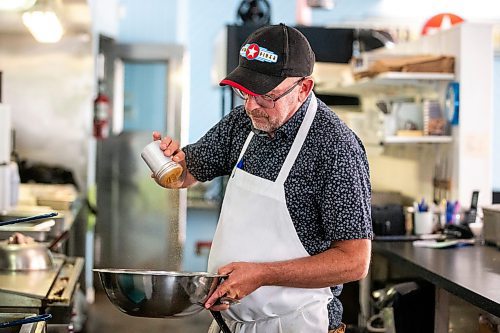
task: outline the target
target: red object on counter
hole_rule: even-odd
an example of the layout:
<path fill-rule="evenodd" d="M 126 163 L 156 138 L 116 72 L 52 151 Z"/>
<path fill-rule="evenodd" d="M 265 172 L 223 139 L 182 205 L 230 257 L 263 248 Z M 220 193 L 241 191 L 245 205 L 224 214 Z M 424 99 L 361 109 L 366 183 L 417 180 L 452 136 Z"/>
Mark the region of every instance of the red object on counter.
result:
<path fill-rule="evenodd" d="M 111 112 L 111 108 L 110 101 L 108 97 L 104 92 L 103 84 L 99 84 L 99 92 L 94 102 L 94 116 L 93 129 L 94 137 L 98 139 L 104 139 L 109 137 L 110 130 L 109 125 Z"/>
<path fill-rule="evenodd" d="M 458 24 L 465 21 L 460 16 L 450 13 L 441 13 L 430 18 L 424 25 L 421 34 L 424 35 L 430 35 L 440 30 L 444 30 L 449 28 L 453 25 Z"/>

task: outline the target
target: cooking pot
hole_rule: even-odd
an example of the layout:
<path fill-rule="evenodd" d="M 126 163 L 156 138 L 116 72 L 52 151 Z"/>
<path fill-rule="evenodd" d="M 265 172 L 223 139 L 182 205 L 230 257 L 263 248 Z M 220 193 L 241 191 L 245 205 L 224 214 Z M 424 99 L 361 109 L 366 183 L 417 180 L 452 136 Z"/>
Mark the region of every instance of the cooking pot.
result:
<path fill-rule="evenodd" d="M 43 270 L 53 268 L 53 258 L 50 250 L 61 238 L 60 236 L 47 247 L 45 244 L 38 243 L 16 244 L 11 244 L 7 241 L 0 241 L 0 270 L 22 271 L 29 270 Z M 52 217 L 57 215 L 57 213 L 50 213 L 12 220 L 0 223 L 0 226 L 30 221 Z"/>
<path fill-rule="evenodd" d="M 93 269 L 98 273 L 109 300 L 120 310 L 128 315 L 153 318 L 173 318 L 193 315 L 204 309 L 203 304 L 215 290 L 220 282 L 228 276 L 206 273 L 208 272 L 180 272 L 122 269 Z M 219 312 L 211 311 L 215 319 L 224 333 L 230 332 Z M 228 298 L 224 298 L 219 301 L 229 304 L 238 302 Z"/>
<path fill-rule="evenodd" d="M 3 270 L 17 271 L 34 270 L 44 270 L 53 268 L 53 258 L 51 252 L 45 245 L 37 243 L 23 244 L 9 244 L 4 241 L 0 243 L 0 269 Z"/>

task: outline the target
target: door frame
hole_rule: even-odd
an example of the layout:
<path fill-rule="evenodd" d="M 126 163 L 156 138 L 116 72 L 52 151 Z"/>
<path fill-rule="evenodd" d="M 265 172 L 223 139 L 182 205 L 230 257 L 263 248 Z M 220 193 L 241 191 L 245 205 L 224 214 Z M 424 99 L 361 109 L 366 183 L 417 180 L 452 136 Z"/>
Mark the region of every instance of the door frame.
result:
<path fill-rule="evenodd" d="M 167 134 L 180 142 L 182 147 L 188 143 L 189 115 L 189 96 L 187 92 L 189 91 L 189 64 L 186 50 L 182 45 L 174 44 L 154 44 L 135 43 L 131 44 L 117 44 L 114 62 L 114 87 L 113 98 L 114 118 L 120 112 L 123 120 L 124 104 L 124 62 L 129 61 L 151 61 L 166 62 L 168 66 L 166 81 L 167 83 L 167 91 L 165 104 L 167 114 L 165 127 L 167 130 Z M 174 232 L 169 235 L 170 238 L 168 244 L 173 247 L 180 245 L 182 249 L 186 240 L 187 206 L 187 190 L 178 190 L 179 197 L 177 233 Z"/>

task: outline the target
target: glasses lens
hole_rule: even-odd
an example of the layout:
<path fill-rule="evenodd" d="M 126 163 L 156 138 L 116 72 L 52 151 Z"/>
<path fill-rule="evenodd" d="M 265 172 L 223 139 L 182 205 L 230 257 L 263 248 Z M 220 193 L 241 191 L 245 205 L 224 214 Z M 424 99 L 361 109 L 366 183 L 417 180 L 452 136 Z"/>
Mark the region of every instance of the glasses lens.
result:
<path fill-rule="evenodd" d="M 275 100 L 271 97 L 266 95 L 261 95 L 263 96 L 252 96 L 259 105 L 265 108 L 274 108 L 275 104 Z M 233 87 L 232 88 L 233 90 L 236 95 L 242 99 L 246 101 L 249 99 L 250 95 L 237 88 Z"/>
<path fill-rule="evenodd" d="M 233 91 L 235 92 L 237 96 L 245 100 L 248 99 L 248 94 L 245 93 L 239 89 L 232 87 Z"/>
<path fill-rule="evenodd" d="M 267 96 L 263 95 L 264 96 L 255 96 L 255 101 L 261 106 L 265 108 L 274 108 L 275 103 L 274 100 Z"/>

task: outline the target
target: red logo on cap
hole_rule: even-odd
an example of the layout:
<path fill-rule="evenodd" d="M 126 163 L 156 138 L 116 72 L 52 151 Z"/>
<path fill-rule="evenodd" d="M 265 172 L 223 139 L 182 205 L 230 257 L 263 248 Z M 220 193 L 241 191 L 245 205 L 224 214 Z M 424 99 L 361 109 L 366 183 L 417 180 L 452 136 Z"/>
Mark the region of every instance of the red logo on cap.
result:
<path fill-rule="evenodd" d="M 252 44 L 247 48 L 246 53 L 246 57 L 248 60 L 252 60 L 259 56 L 260 49 L 259 51 L 259 46 L 256 44 Z"/>

